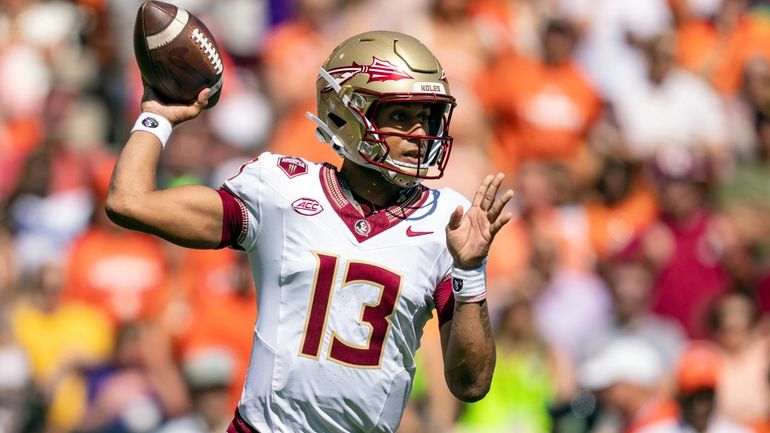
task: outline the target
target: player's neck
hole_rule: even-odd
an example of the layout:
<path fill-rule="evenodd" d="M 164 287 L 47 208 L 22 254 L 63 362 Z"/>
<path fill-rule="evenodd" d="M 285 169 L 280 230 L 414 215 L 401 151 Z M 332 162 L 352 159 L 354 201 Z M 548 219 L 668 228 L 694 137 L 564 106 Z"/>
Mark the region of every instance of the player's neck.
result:
<path fill-rule="evenodd" d="M 363 167 L 349 161 L 345 160 L 340 170 L 342 177 L 353 194 L 379 207 L 386 207 L 394 203 L 402 190 L 403 189 L 389 182 L 378 172 L 372 169 Z"/>

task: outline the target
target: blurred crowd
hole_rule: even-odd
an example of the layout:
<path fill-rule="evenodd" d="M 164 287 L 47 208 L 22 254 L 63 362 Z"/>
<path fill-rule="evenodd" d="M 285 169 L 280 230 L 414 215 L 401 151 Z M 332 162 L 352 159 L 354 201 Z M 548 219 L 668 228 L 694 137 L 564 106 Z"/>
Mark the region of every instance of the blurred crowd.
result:
<path fill-rule="evenodd" d="M 317 140 L 305 111 L 315 111 L 315 76 L 325 57 L 338 42 L 360 31 L 382 29 L 406 32 L 422 40 L 442 62 L 458 104 L 449 132 L 456 138 L 445 177 L 430 186 L 451 186 L 468 197 L 485 173 L 501 170 L 516 194 L 511 207 L 516 217 L 498 235 L 488 262 L 489 303 L 497 335 L 497 366 L 490 393 L 479 403 L 462 405 L 448 393 L 442 374 L 437 325 L 429 323 L 423 339 L 415 385 L 400 432 L 635 433 L 765 433 L 770 431 L 770 26 L 770 1 L 732 0 L 172 0 L 200 17 L 215 35 L 225 62 L 224 94 L 216 108 L 177 128 L 163 154 L 157 180 L 162 188 L 196 182 L 217 187 L 244 162 L 265 151 L 339 164 L 340 158 Z M 139 0 L 0 0 L 0 433 L 73 432 L 184 433 L 225 431 L 239 397 L 258 311 L 245 257 L 231 250 L 199 251 L 182 249 L 146 235 L 119 229 L 106 219 L 102 206 L 115 157 L 138 113 L 142 87 L 132 50 L 133 24 Z"/>

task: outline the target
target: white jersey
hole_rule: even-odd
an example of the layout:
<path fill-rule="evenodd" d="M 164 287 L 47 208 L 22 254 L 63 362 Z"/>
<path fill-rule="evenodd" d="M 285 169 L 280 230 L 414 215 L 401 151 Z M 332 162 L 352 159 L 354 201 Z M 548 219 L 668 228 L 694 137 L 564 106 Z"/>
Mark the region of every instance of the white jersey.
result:
<path fill-rule="evenodd" d="M 414 188 L 394 206 L 364 219 L 338 181 L 334 166 L 310 163 L 302 159 L 264 153 L 224 185 L 247 209 L 248 227 L 238 243 L 249 255 L 258 293 L 259 312 L 250 363 L 239 407 L 240 415 L 259 432 L 395 432 L 410 393 L 415 367 L 414 358 L 426 321 L 431 317 L 436 289 L 449 275 L 453 262 L 445 243 L 445 226 L 457 205 L 469 206 L 466 199 L 450 189 L 433 190 L 422 186 Z"/>

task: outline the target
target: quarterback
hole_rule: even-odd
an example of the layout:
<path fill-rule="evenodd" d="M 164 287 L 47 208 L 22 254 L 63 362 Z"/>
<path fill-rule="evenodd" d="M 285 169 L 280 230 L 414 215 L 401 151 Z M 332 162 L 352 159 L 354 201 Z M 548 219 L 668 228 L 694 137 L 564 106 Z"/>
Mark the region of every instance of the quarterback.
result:
<path fill-rule="evenodd" d="M 125 227 L 151 233 L 183 246 L 195 248 L 235 247 L 248 255 L 258 291 L 259 310 L 246 382 L 229 432 L 394 432 L 399 425 L 415 371 L 414 357 L 425 324 L 435 308 L 439 319 L 446 383 L 453 394 L 463 401 L 477 401 L 488 392 L 495 362 L 495 350 L 486 302 L 485 261 L 492 239 L 512 216 L 502 210 L 513 194 L 510 190 L 497 197 L 503 174 L 486 176 L 471 203 L 451 189 L 429 189 L 420 182 L 441 177 L 451 152 L 450 120 L 455 103 L 442 67 L 430 51 L 416 39 L 400 33 L 378 31 L 357 35 L 340 44 L 321 67 L 317 81 L 317 113 L 307 115 L 317 126 L 317 137 L 330 145 L 344 158 L 340 168 L 286 155 L 263 154 L 245 165 L 217 190 L 202 186 L 184 186 L 163 190 L 156 189 L 155 172 L 161 150 L 174 125 L 197 116 L 206 104 L 209 90 L 203 90 L 193 105 L 162 105 L 147 87 L 141 114 L 116 164 L 106 208 L 113 221 Z"/>

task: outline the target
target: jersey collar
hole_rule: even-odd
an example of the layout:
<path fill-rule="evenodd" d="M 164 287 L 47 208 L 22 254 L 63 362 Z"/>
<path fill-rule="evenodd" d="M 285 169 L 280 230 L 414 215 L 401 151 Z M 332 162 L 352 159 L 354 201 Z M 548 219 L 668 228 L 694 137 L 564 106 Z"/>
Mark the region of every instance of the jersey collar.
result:
<path fill-rule="evenodd" d="M 405 190 L 403 194 L 399 196 L 395 203 L 368 216 L 364 215 L 353 201 L 352 194 L 343 188 L 339 178 L 339 174 L 334 166 L 330 164 L 324 164 L 320 171 L 320 179 L 323 190 L 332 207 L 359 243 L 363 242 L 377 235 L 394 226 L 415 212 L 425 201 L 429 195 L 429 189 L 421 185 Z"/>

